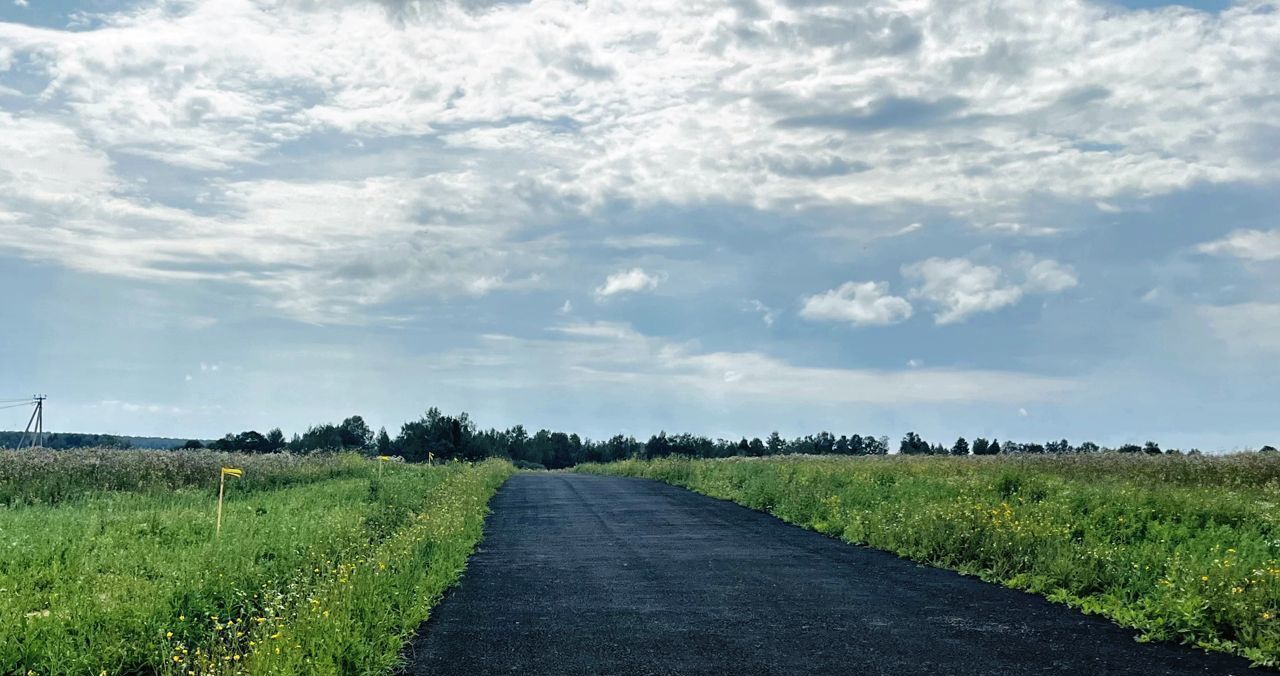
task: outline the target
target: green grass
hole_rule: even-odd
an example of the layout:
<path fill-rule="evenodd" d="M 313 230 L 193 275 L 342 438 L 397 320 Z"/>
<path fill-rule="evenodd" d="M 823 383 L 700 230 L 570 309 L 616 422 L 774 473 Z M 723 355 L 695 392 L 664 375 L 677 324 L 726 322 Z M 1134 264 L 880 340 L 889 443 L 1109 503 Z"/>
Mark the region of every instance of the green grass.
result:
<path fill-rule="evenodd" d="M 113 478 L 105 491 L 81 474 L 80 484 L 50 478 L 23 495 L 10 490 L 12 508 L 0 508 L 0 673 L 303 673 L 336 674 L 385 673 L 396 665 L 401 646 L 427 617 L 428 610 L 460 573 L 481 532 L 488 499 L 514 469 L 500 461 L 427 467 L 389 463 L 380 470 L 374 462 L 355 457 L 295 458 L 228 458 L 219 454 L 189 454 L 197 469 L 151 472 L 128 492 Z M 221 538 L 213 536 L 218 465 L 246 466 L 245 481 L 229 479 Z M 138 454 L 96 453 L 102 463 L 137 467 Z M 48 471 L 57 473 L 59 461 L 80 467 L 86 459 L 69 455 L 49 460 Z M 177 490 L 163 488 L 175 475 L 204 478 L 176 481 Z M 143 465 L 163 465 L 173 459 L 143 457 Z M 57 500 L 48 500 L 50 485 L 59 486 Z M 111 477 L 123 475 L 118 466 L 105 472 Z"/>
<path fill-rule="evenodd" d="M 606 465 L 579 466 L 579 471 L 657 479 L 768 512 L 789 522 L 929 564 L 949 568 L 1036 593 L 1141 630 L 1141 639 L 1170 639 L 1242 655 L 1264 665 L 1280 664 L 1280 456 L 1258 454 L 1223 457 L 1103 455 L 944 458 L 869 458 L 795 457 L 767 459 L 625 461 Z"/>

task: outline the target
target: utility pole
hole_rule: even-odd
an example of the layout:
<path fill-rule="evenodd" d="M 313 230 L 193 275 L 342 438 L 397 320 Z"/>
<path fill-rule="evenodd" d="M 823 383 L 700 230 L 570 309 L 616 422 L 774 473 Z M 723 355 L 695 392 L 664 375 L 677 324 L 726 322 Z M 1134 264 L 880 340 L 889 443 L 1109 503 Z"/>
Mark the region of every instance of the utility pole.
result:
<path fill-rule="evenodd" d="M 43 423 L 43 403 L 47 397 L 44 395 L 33 395 L 32 400 L 35 407 L 16 449 L 21 449 L 26 440 L 28 434 L 32 434 L 32 441 L 31 448 L 39 448 L 43 446 L 43 436 L 44 432 Z"/>

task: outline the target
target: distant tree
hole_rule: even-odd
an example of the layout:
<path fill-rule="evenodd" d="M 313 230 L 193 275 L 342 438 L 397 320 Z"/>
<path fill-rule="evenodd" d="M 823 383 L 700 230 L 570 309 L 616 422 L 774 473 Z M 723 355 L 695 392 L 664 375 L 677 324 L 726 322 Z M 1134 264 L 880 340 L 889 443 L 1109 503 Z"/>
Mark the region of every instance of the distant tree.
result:
<path fill-rule="evenodd" d="M 1276 453 L 1277 449 L 1275 447 L 1268 445 L 1264 445 L 1258 452 L 1265 453 Z"/>
<path fill-rule="evenodd" d="M 1002 453 L 1002 449 L 999 443 L 998 439 L 993 439 L 991 443 L 988 448 L 988 455 L 998 455 Z"/>
<path fill-rule="evenodd" d="M 1078 447 L 1078 451 L 1082 453 L 1096 453 L 1100 451 L 1100 447 L 1095 443 L 1087 440 Z"/>
<path fill-rule="evenodd" d="M 931 453 L 932 449 L 928 443 L 921 439 L 919 435 L 914 432 L 908 432 L 900 442 L 899 453 L 905 455 L 922 455 Z"/>
<path fill-rule="evenodd" d="M 189 440 L 180 448 L 187 450 L 194 450 L 206 448 L 201 441 L 192 439 L 194 440 Z"/>
<path fill-rule="evenodd" d="M 863 438 L 866 454 L 880 456 L 887 455 L 889 451 L 889 437 L 883 435 L 877 438 L 868 436 Z"/>
<path fill-rule="evenodd" d="M 782 438 L 777 431 L 773 431 L 769 436 L 766 443 L 767 455 L 774 455 L 782 453 L 786 446 L 786 442 Z"/>
<path fill-rule="evenodd" d="M 664 430 L 657 434 L 651 437 L 645 446 L 645 451 L 646 457 L 653 458 L 664 457 L 671 454 L 671 445 Z"/>
<path fill-rule="evenodd" d="M 1051 441 L 1045 444 L 1045 451 L 1049 453 L 1064 454 L 1072 452 L 1072 448 L 1069 442 L 1065 438 L 1058 441 Z"/>
<path fill-rule="evenodd" d="M 1118 452 L 1123 453 L 1137 453 L 1142 452 L 1143 448 L 1133 444 L 1124 444 L 1117 449 Z"/>
<path fill-rule="evenodd" d="M 266 438 L 256 430 L 248 430 L 238 434 L 232 439 L 233 451 L 238 451 L 244 453 L 270 453 L 270 448 L 266 442 Z"/>
<path fill-rule="evenodd" d="M 371 448 L 373 443 L 374 433 L 361 416 L 355 415 L 343 420 L 339 428 L 339 432 L 342 448 L 350 450 L 360 450 Z"/>
<path fill-rule="evenodd" d="M 267 452 L 275 453 L 281 451 L 286 445 L 286 441 L 283 433 L 279 427 L 269 430 L 265 438 Z"/>
<path fill-rule="evenodd" d="M 763 441 L 757 437 L 751 439 L 750 444 L 750 451 L 749 455 L 756 457 L 763 456 L 767 450 Z"/>
<path fill-rule="evenodd" d="M 1144 445 L 1143 450 L 1145 453 L 1155 455 L 1161 454 L 1161 450 L 1159 446 L 1156 442 L 1152 441 L 1147 441 Z"/>
<path fill-rule="evenodd" d="M 381 456 L 388 456 L 394 453 L 393 443 L 384 426 L 377 433 L 375 444 L 377 454 Z"/>
<path fill-rule="evenodd" d="M 959 437 L 951 449 L 951 455 L 956 456 L 967 456 L 970 451 L 970 446 L 964 437 Z"/>
<path fill-rule="evenodd" d="M 925 456 L 937 453 L 941 446 L 932 446 L 913 431 L 909 431 L 902 439 L 896 451 L 905 456 Z"/>
<path fill-rule="evenodd" d="M 987 455 L 989 450 L 990 443 L 986 438 L 979 437 L 974 440 L 972 446 L 972 451 L 974 455 Z"/>

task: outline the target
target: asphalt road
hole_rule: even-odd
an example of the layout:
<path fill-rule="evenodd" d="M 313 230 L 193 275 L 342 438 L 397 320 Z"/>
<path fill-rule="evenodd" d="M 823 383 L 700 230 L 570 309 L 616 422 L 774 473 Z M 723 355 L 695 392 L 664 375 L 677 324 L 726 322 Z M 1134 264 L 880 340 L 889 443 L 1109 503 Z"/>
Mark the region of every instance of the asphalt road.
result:
<path fill-rule="evenodd" d="M 842 542 L 786 524 L 765 514 L 653 481 L 546 473 L 516 475 L 495 496 L 485 538 L 458 586 L 437 609 L 409 650 L 410 674 L 885 674 L 893 676 L 987 674 L 1239 674 L 1248 672 L 1247 661 L 1170 644 L 1138 644 L 1131 631 L 1029 595 Z"/>

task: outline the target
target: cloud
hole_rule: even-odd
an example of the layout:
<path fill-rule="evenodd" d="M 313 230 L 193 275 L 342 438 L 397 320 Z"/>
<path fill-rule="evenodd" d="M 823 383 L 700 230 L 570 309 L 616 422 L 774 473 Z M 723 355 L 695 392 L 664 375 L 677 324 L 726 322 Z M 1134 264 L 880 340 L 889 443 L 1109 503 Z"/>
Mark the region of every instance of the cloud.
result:
<path fill-rule="evenodd" d="M 766 326 L 772 326 L 775 322 L 778 315 L 778 311 L 766 305 L 762 302 L 756 299 L 752 299 L 744 302 L 742 306 L 743 311 L 755 313 L 759 314 Z"/>
<path fill-rule="evenodd" d="M 1050 259 L 1038 260 L 1026 253 L 1015 258 L 1015 266 L 1021 270 L 1022 282 L 1011 281 L 999 267 L 979 265 L 962 258 L 949 259 L 935 258 L 904 266 L 901 274 L 920 281 L 909 293 L 909 298 L 926 300 L 941 309 L 934 316 L 937 324 L 948 324 L 961 322 L 974 314 L 993 311 L 1016 304 L 1027 294 L 1047 294 L 1060 292 L 1078 285 L 1078 278 L 1071 267 Z"/>
<path fill-rule="evenodd" d="M 1023 287 L 1024 291 L 1030 293 L 1056 293 L 1077 286 L 1078 278 L 1073 268 L 1050 259 L 1039 260 L 1029 259 L 1024 272 L 1025 280 Z"/>
<path fill-rule="evenodd" d="M 623 250 L 642 249 L 661 249 L 682 247 L 695 244 L 696 240 L 680 237 L 656 234 L 646 234 L 642 235 L 607 237 L 602 241 L 606 247 Z"/>
<path fill-rule="evenodd" d="M 958 97 L 947 97 L 937 100 L 910 98 L 888 97 L 876 100 L 857 110 L 788 117 L 776 122 L 781 127 L 809 127 L 848 131 L 875 131 L 898 128 L 932 127 L 954 119 L 954 115 L 966 107 L 966 102 Z"/>
<path fill-rule="evenodd" d="M 803 318 L 818 321 L 843 321 L 858 325 L 883 326 L 903 321 L 912 315 L 912 306 L 906 299 L 888 294 L 888 283 L 878 282 L 847 282 L 837 288 L 806 298 L 800 313 Z"/>
<path fill-rule="evenodd" d="M 679 399 L 690 396 L 710 397 L 728 404 L 769 402 L 790 405 L 954 403 L 991 402 L 1014 403 L 1052 399 L 1081 386 L 1071 379 L 1007 371 L 918 368 L 903 370 L 855 369 L 796 365 L 760 352 L 705 351 L 696 345 L 647 336 L 622 323 L 597 322 L 560 325 L 551 330 L 560 338 L 548 340 L 518 339 L 503 344 L 503 353 L 518 361 L 502 363 L 505 383 L 519 380 L 523 371 L 534 367 L 554 370 L 561 385 L 626 384 L 656 395 Z M 541 375 L 527 373 L 528 387 L 535 387 Z"/>
<path fill-rule="evenodd" d="M 1252 302 L 1221 306 L 1200 306 L 1196 308 L 1196 314 L 1219 340 L 1232 350 L 1247 356 L 1266 354 L 1280 355 L 1280 304 Z"/>
<path fill-rule="evenodd" d="M 646 272 L 641 268 L 632 268 L 632 269 L 615 273 L 608 276 L 603 284 L 594 291 L 599 298 L 604 298 L 623 293 L 632 293 L 653 290 L 663 281 L 664 275 L 652 275 Z"/>
<path fill-rule="evenodd" d="M 974 225 L 979 231 L 1005 235 L 1036 236 L 1049 236 L 1059 234 L 1061 230 L 1053 227 L 1029 225 L 1024 223 L 1003 221 L 991 223 L 978 223 Z"/>
<path fill-rule="evenodd" d="M 723 11 L 698 3 L 450 2 L 426 3 L 314 0 L 277 3 L 142 0 L 114 12 L 91 12 L 75 31 L 0 22 L 0 88 L 18 93 L 0 115 L 0 248 L 36 260 L 141 280 L 224 282 L 261 296 L 265 307 L 317 324 L 362 321 L 396 300 L 474 295 L 535 286 L 565 260 L 555 243 L 583 223 L 609 222 L 618 210 L 722 208 L 773 215 L 818 210 L 921 208 L 973 223 L 1019 224 L 1014 234 L 1035 234 L 1046 226 L 1026 226 L 1046 201 L 1125 204 L 1195 185 L 1257 184 L 1280 179 L 1273 152 L 1280 105 L 1269 87 L 1280 53 L 1280 16 L 1266 3 L 1238 3 L 1222 12 L 1117 12 L 1093 3 L 1059 3 L 1051 12 L 1022 0 L 983 5 L 929 1 L 872 8 L 854 3 L 760 3 L 754 11 Z M 671 239 L 592 235 L 613 248 L 675 248 Z M 838 226 L 850 232 L 878 227 L 851 218 Z M 830 229 L 829 218 L 796 226 Z"/>
<path fill-rule="evenodd" d="M 1280 230 L 1267 231 L 1248 229 L 1233 231 L 1222 239 L 1199 245 L 1198 251 L 1208 254 L 1231 256 L 1252 262 L 1262 262 L 1280 260 Z"/>
<path fill-rule="evenodd" d="M 901 270 L 905 277 L 920 279 L 920 285 L 912 289 L 909 296 L 929 301 L 942 309 L 934 316 L 937 324 L 948 324 L 963 321 L 973 314 L 991 311 L 1014 304 L 1022 297 L 1023 290 L 1004 281 L 1000 270 L 994 267 L 977 265 L 965 259 L 931 258 L 905 267 Z"/>

